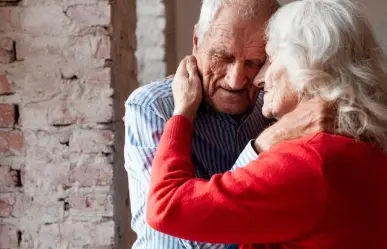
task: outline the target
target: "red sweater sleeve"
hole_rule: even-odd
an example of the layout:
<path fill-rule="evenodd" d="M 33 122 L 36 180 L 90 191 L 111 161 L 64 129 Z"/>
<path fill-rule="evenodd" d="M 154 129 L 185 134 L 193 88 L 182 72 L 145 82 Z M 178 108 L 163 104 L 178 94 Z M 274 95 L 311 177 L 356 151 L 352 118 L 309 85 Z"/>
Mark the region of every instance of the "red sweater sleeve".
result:
<path fill-rule="evenodd" d="M 232 172 L 214 175 L 209 181 L 195 178 L 194 166 L 191 160 L 192 148 L 191 148 L 193 128 L 191 123 L 182 116 L 175 116 L 168 121 L 153 163 L 150 189 L 147 205 L 147 221 L 151 227 L 161 232 L 180 238 L 197 241 L 204 241 L 214 243 L 267 243 L 284 241 L 298 237 L 309 231 L 321 216 L 324 209 L 326 186 L 321 170 L 321 160 L 318 154 L 306 144 L 284 143 L 271 151 L 260 155 L 258 160 L 252 162 L 245 167 Z"/>

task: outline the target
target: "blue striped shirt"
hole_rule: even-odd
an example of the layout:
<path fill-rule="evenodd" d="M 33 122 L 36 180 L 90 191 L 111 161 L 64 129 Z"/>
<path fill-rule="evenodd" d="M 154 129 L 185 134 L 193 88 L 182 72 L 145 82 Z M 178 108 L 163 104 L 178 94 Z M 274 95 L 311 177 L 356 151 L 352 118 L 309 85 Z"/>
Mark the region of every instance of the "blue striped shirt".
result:
<path fill-rule="evenodd" d="M 126 102 L 125 123 L 126 127 L 125 144 L 125 167 L 128 173 L 130 201 L 132 215 L 131 226 L 138 236 L 132 248 L 137 249 L 226 249 L 228 245 L 203 243 L 183 240 L 157 232 L 148 226 L 145 219 L 146 200 L 150 179 L 150 173 L 152 161 L 166 122 L 173 114 L 174 105 L 171 87 L 172 79 L 164 79 L 142 87 L 133 92 Z M 203 103 L 200 107 L 194 124 L 193 147 L 192 159 L 196 167 L 196 173 L 198 177 L 208 179 L 214 174 L 223 172 L 244 166 L 250 161 L 258 157 L 251 144 L 251 139 L 257 137 L 263 129 L 269 125 L 268 120 L 264 118 L 261 112 L 262 101 L 260 97 L 255 106 L 238 123 L 229 115 L 213 111 L 207 104 Z"/>

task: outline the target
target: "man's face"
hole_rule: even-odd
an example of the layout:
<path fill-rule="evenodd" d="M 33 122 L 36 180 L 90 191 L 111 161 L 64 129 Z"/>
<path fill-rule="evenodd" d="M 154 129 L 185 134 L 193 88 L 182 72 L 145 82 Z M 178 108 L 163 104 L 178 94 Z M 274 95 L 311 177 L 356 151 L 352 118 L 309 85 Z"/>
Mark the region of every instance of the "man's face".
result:
<path fill-rule="evenodd" d="M 255 104 L 258 95 L 259 89 L 253 85 L 253 80 L 265 62 L 265 53 L 264 26 L 270 15 L 262 16 L 249 20 L 245 20 L 240 17 L 236 8 L 226 7 L 221 10 L 200 44 L 197 44 L 197 38 L 194 34 L 194 47 L 193 54 L 197 57 L 198 67 L 203 80 L 204 98 L 215 110 L 224 113 L 234 115 L 239 115 L 245 113 L 247 109 Z"/>

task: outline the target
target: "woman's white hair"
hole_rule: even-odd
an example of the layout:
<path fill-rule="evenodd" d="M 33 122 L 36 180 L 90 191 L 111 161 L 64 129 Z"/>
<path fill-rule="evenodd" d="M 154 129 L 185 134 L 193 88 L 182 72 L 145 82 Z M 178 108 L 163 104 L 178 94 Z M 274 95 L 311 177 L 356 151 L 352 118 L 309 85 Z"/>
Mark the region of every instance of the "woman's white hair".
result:
<path fill-rule="evenodd" d="M 250 19 L 256 17 L 261 14 L 265 11 L 273 12 L 280 6 L 276 0 L 203 0 L 199 19 L 197 29 L 198 38 L 198 42 L 200 43 L 209 29 L 212 23 L 215 19 L 221 8 L 233 5 L 237 5 L 239 7 L 239 15 L 246 19 Z M 261 8 L 267 8 L 264 10 Z"/>
<path fill-rule="evenodd" d="M 267 50 L 287 73 L 291 82 L 297 89 L 303 97 L 308 98 L 315 96 L 319 96 L 337 106 L 337 133 L 352 137 L 361 140 L 378 144 L 387 153 L 387 60 L 373 33 L 370 25 L 364 15 L 355 4 L 347 0 L 304 0 L 291 3 L 281 8 L 270 20 L 266 31 L 268 43 Z"/>

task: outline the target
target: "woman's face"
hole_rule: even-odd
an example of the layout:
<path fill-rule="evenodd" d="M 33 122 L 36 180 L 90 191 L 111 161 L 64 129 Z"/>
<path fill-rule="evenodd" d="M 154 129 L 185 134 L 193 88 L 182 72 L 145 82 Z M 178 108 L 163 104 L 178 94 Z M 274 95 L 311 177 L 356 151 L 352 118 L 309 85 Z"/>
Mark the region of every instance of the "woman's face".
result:
<path fill-rule="evenodd" d="M 279 59 L 277 61 L 275 56 L 271 55 L 270 51 L 266 51 L 268 56 L 265 64 L 262 68 L 257 76 L 254 81 L 255 85 L 262 88 L 263 86 L 264 94 L 264 104 L 262 110 L 264 116 L 268 118 L 274 118 L 278 120 L 284 115 L 294 110 L 298 104 L 300 100 L 299 94 L 295 88 L 291 83 L 288 76 L 286 69 L 281 65 Z"/>

